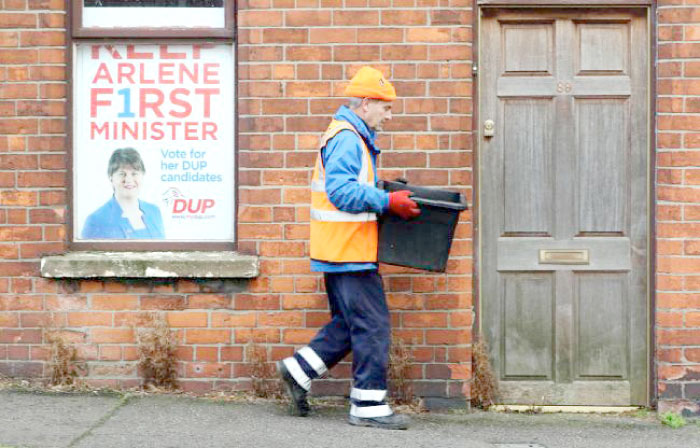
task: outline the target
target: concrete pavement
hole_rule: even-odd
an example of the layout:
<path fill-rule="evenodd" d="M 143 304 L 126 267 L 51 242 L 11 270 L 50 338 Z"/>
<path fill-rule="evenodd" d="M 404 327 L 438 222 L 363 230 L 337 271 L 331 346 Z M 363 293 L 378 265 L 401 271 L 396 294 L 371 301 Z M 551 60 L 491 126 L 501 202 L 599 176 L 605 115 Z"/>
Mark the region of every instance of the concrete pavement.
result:
<path fill-rule="evenodd" d="M 30 392 L 19 390 L 0 390 L 0 448 L 17 447 L 105 448 L 110 447 L 207 447 L 296 448 L 321 447 L 344 448 L 377 447 L 482 448 L 614 448 L 650 447 L 687 448 L 700 447 L 700 425 L 690 422 L 686 427 L 674 430 L 659 424 L 654 413 L 642 417 L 559 414 L 536 415 L 483 412 L 462 412 L 443 414 L 425 413 L 413 416 L 414 423 L 408 431 L 390 431 L 353 427 L 346 423 L 347 407 L 326 404 L 318 406 L 308 419 L 288 416 L 286 405 L 274 402 L 255 402 L 225 401 L 176 395 L 160 395 L 76 393 L 64 394 Z"/>

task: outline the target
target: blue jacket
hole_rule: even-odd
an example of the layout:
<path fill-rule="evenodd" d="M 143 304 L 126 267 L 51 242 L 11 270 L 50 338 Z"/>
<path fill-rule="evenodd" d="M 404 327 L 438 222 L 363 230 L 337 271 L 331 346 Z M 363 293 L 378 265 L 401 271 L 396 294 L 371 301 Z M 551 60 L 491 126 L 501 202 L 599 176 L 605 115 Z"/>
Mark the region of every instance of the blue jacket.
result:
<path fill-rule="evenodd" d="M 139 200 L 139 207 L 143 214 L 143 219 L 146 226 L 144 229 L 135 230 L 131 225 L 128 219 L 122 216 L 123 212 L 116 199 L 113 197 L 102 206 L 87 217 L 81 236 L 84 239 L 160 239 L 164 238 L 164 230 L 161 212 L 157 206 L 144 201 Z"/>
<path fill-rule="evenodd" d="M 385 212 L 388 208 L 388 193 L 377 188 L 359 184 L 357 180 L 361 167 L 363 153 L 360 140 L 355 133 L 348 130 L 343 130 L 330 140 L 322 152 L 322 157 L 325 170 L 326 182 L 326 191 L 330 200 L 336 208 L 342 211 L 353 213 L 371 211 L 379 214 Z M 372 160 L 374 174 L 376 180 L 376 159 L 380 151 L 375 144 L 376 133 L 368 128 L 365 122 L 346 106 L 341 106 L 334 115 L 335 119 L 349 122 L 362 137 L 370 152 Z M 311 260 L 311 270 L 318 272 L 346 272 L 373 269 L 377 269 L 377 263 L 333 263 Z"/>

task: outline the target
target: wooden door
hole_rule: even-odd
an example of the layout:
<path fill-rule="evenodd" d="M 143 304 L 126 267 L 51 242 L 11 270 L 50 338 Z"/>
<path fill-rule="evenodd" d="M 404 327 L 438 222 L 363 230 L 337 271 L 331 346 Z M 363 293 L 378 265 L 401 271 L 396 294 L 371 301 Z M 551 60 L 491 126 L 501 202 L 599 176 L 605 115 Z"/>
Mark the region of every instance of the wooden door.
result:
<path fill-rule="evenodd" d="M 642 405 L 647 403 L 648 223 L 649 81 L 647 20 L 645 11 L 610 9 L 482 9 L 480 21 L 480 121 L 482 125 L 479 150 L 480 266 L 480 327 L 490 346 L 492 361 L 500 381 L 502 403 L 577 405 Z M 492 137 L 482 126 L 492 119 Z"/>

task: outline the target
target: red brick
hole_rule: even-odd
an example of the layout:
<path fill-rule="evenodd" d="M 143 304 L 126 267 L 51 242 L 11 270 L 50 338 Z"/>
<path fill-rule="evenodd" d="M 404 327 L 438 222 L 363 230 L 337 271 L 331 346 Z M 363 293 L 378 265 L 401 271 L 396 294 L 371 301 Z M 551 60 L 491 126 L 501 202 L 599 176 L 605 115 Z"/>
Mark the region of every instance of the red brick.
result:
<path fill-rule="evenodd" d="M 235 343 L 239 344 L 252 342 L 263 343 L 275 343 L 280 341 L 280 330 L 276 328 L 269 328 L 265 329 L 235 329 Z"/>
<path fill-rule="evenodd" d="M 240 346 L 224 346 L 226 347 L 221 347 L 220 351 L 221 361 L 230 361 L 239 362 L 243 360 L 243 348 Z"/>
<path fill-rule="evenodd" d="M 38 132 L 38 120 L 30 118 L 16 119 L 0 119 L 0 134 L 34 134 Z"/>
<path fill-rule="evenodd" d="M 229 327 L 233 328 L 244 327 L 254 327 L 256 324 L 256 318 L 255 313 L 248 313 L 232 312 L 228 313 L 222 312 L 213 312 L 211 318 L 211 327 Z"/>
<path fill-rule="evenodd" d="M 208 322 L 208 315 L 204 312 L 169 312 L 167 315 L 167 321 L 170 327 L 176 328 L 180 327 L 184 328 L 197 327 L 206 327 Z"/>
<path fill-rule="evenodd" d="M 19 327 L 19 318 L 17 313 L 0 312 L 0 328 Z"/>
<path fill-rule="evenodd" d="M 238 15 L 238 25 L 240 28 L 251 27 L 266 27 L 283 26 L 283 16 L 281 12 L 269 11 L 261 11 L 241 10 Z"/>
<path fill-rule="evenodd" d="M 39 26 L 42 28 L 64 28 L 66 24 L 66 15 L 58 13 L 40 13 L 39 16 Z"/>
<path fill-rule="evenodd" d="M 102 312 L 71 312 L 67 313 L 68 325 L 72 327 L 93 326 L 111 326 L 113 317 L 112 313 Z"/>
<path fill-rule="evenodd" d="M 46 296 L 46 309 L 49 310 L 61 311 L 76 310 L 85 310 L 87 307 L 87 298 L 79 296 L 64 295 Z"/>
<path fill-rule="evenodd" d="M 38 62 L 38 51 L 33 49 L 0 49 L 0 60 L 7 64 L 34 64 Z"/>
<path fill-rule="evenodd" d="M 36 14 L 30 13 L 0 13 L 0 28 L 36 28 L 37 24 L 37 18 Z"/>
<path fill-rule="evenodd" d="M 21 188 L 26 187 L 30 188 L 33 187 L 64 187 L 66 184 L 66 173 L 61 171 L 41 171 L 31 172 L 19 172 L 18 175 L 17 185 Z"/>
<path fill-rule="evenodd" d="M 89 331 L 92 343 L 134 343 L 134 335 L 132 330 L 128 328 L 94 328 Z"/>
<path fill-rule="evenodd" d="M 186 330 L 186 343 L 191 344 L 206 344 L 229 343 L 230 341 L 231 334 L 230 330 L 207 330 L 203 329 L 191 330 Z"/>
<path fill-rule="evenodd" d="M 403 326 L 408 328 L 415 327 L 447 327 L 447 313 L 407 313 L 402 316 Z"/>
<path fill-rule="evenodd" d="M 225 295 L 209 294 L 203 294 L 199 295 L 192 295 L 188 297 L 187 302 L 188 308 L 203 309 L 226 308 L 230 307 L 231 301 L 231 297 Z"/>
<path fill-rule="evenodd" d="M 302 11 L 297 11 L 291 10 L 286 12 L 285 13 L 285 25 L 288 27 L 307 27 L 326 26 L 331 25 L 331 12 L 322 10 L 310 11 L 306 10 Z"/>
<path fill-rule="evenodd" d="M 290 327 L 299 327 L 303 325 L 304 319 L 302 312 L 288 312 L 264 313 L 260 313 L 258 316 L 258 324 L 261 326 Z"/>
<path fill-rule="evenodd" d="M 238 294 L 234 299 L 234 308 L 238 310 L 273 310 L 280 309 L 280 299 L 278 295 L 260 295 Z"/>
<path fill-rule="evenodd" d="M 427 25 L 427 15 L 425 11 L 413 10 L 397 10 L 383 10 L 381 16 L 381 25 L 399 25 L 404 26 L 423 25 Z"/>
<path fill-rule="evenodd" d="M 471 330 L 426 330 L 426 342 L 429 344 L 444 344 L 448 345 L 467 344 L 471 342 Z"/>
<path fill-rule="evenodd" d="M 316 335 L 316 330 L 312 329 L 288 329 L 283 331 L 283 342 L 287 344 L 306 344 Z"/>
<path fill-rule="evenodd" d="M 351 28 L 346 29 L 342 28 L 316 28 L 310 30 L 309 43 L 314 44 L 343 43 L 349 43 L 356 42 L 360 39 L 361 39 L 362 33 L 355 29 Z M 359 40 L 361 42 L 368 42 L 366 40 Z"/>
<path fill-rule="evenodd" d="M 25 47 L 38 46 L 60 46 L 65 44 L 65 33 L 62 31 L 52 31 L 42 30 L 40 31 L 24 31 L 20 33 L 21 46 Z"/>
<path fill-rule="evenodd" d="M 138 297 L 118 295 L 94 295 L 91 300 L 91 308 L 97 310 L 126 310 L 137 309 L 138 305 Z"/>
<path fill-rule="evenodd" d="M 274 28 L 270 28 L 266 29 L 263 29 L 263 43 L 275 43 L 279 42 L 284 43 L 304 43 L 308 42 L 308 30 L 304 29 L 292 29 L 288 28 L 284 29 Z"/>
<path fill-rule="evenodd" d="M 185 303 L 185 299 L 181 296 L 172 295 L 168 296 L 145 296 L 141 298 L 141 310 L 181 310 L 186 308 Z"/>
<path fill-rule="evenodd" d="M 290 82 L 286 84 L 286 97 L 326 97 L 331 95 L 331 84 L 327 82 L 322 82 Z"/>
<path fill-rule="evenodd" d="M 295 61 L 313 61 L 330 60 L 331 56 L 331 47 L 313 46 L 288 46 L 285 52 L 286 56 L 286 60 Z"/>
<path fill-rule="evenodd" d="M 333 22 L 334 26 L 352 26 L 354 27 L 368 25 L 379 25 L 379 12 L 371 10 L 364 10 L 360 11 L 333 11 Z"/>

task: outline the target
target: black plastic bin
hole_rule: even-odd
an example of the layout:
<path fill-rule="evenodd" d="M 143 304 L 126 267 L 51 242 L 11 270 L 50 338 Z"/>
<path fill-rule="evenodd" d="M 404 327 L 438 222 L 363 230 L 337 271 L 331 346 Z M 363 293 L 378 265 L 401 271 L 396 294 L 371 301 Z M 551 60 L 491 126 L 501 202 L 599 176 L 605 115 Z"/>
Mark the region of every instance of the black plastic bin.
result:
<path fill-rule="evenodd" d="M 434 188 L 414 186 L 403 182 L 378 181 L 378 187 L 389 192 L 404 190 L 409 190 L 414 194 L 410 197 L 420 206 L 421 214 L 417 218 L 406 220 L 388 213 L 383 214 L 379 220 L 379 233 L 378 260 L 383 263 L 440 272 L 445 270 L 450 248 L 460 212 L 468 208 L 463 194 Z"/>

